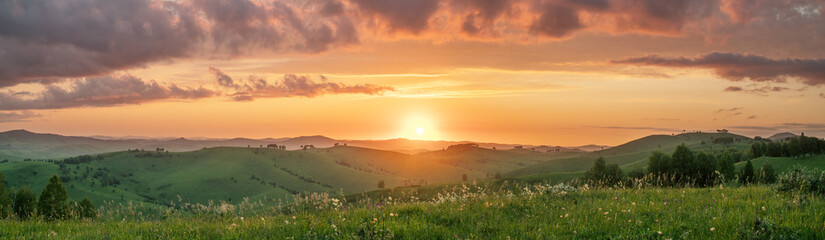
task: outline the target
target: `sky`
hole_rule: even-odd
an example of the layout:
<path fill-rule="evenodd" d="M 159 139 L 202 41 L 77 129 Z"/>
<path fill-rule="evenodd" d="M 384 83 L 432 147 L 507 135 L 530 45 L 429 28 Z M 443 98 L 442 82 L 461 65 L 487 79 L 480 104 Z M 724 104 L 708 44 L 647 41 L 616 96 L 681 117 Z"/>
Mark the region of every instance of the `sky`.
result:
<path fill-rule="evenodd" d="M 189 0 L 167 1 L 125 0 L 0 0 L 0 131 L 16 129 L 79 136 L 253 138 L 323 135 L 338 139 L 379 139 L 402 138 L 575 146 L 587 144 L 615 145 L 648 135 L 725 129 L 737 134 L 766 137 L 783 131 L 825 137 L 825 0 L 302 0 Z"/>

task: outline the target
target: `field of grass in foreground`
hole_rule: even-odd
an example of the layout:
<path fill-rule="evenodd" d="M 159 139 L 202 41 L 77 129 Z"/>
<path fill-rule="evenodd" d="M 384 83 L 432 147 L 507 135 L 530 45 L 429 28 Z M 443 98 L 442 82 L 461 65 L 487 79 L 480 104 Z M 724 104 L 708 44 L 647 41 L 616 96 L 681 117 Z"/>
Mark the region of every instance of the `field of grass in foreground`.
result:
<path fill-rule="evenodd" d="M 383 199 L 370 203 L 345 203 L 333 198 L 321 198 L 302 203 L 304 207 L 275 212 L 246 212 L 233 208 L 217 213 L 188 215 L 170 214 L 166 217 L 143 219 L 128 216 L 127 209 L 109 209 L 104 211 L 114 211 L 98 220 L 53 222 L 4 220 L 0 221 L 0 238 L 22 238 L 43 239 L 48 237 L 92 239 L 156 238 L 163 239 L 265 238 L 276 239 L 380 239 L 384 238 L 411 239 L 546 239 L 564 238 L 599 239 L 619 238 L 644 239 L 730 239 L 734 238 L 825 239 L 825 200 L 821 196 L 799 195 L 778 192 L 769 187 L 720 187 L 701 189 L 676 189 L 666 188 L 577 190 L 567 186 L 536 185 L 521 190 L 488 195 L 486 191 L 458 190 L 432 201 L 412 201 L 401 199 Z"/>

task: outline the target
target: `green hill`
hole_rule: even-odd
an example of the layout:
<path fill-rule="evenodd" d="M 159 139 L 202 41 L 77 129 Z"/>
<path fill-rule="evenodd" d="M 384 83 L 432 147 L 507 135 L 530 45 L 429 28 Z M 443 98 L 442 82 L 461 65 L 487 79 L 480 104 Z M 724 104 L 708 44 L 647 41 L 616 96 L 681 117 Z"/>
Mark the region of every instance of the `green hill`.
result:
<path fill-rule="evenodd" d="M 443 150 L 411 155 L 388 151 L 346 146 L 337 146 L 330 148 L 312 148 L 305 150 L 284 150 L 265 148 L 248 148 L 228 147 L 208 148 L 190 152 L 125 151 L 100 154 L 80 160 L 67 161 L 60 163 L 43 160 L 0 162 L 0 170 L 5 176 L 11 187 L 30 186 L 35 192 L 42 188 L 48 178 L 54 174 L 60 175 L 68 189 L 69 195 L 75 198 L 89 197 L 97 202 L 128 200 L 165 204 L 180 199 L 202 203 L 212 200 L 237 201 L 244 197 L 252 199 L 286 199 L 297 193 L 310 192 L 324 192 L 349 194 L 378 189 L 378 182 L 384 181 L 386 187 L 434 184 L 460 181 L 465 173 L 469 179 L 485 178 L 499 171 L 506 171 L 532 163 L 545 161 L 563 153 L 543 153 L 526 150 L 498 151 L 480 148 Z"/>
<path fill-rule="evenodd" d="M 505 173 L 504 176 L 511 177 L 557 172 L 573 172 L 582 171 L 592 166 L 594 160 L 599 157 L 604 157 L 608 164 L 616 164 L 629 168 L 633 168 L 644 167 L 650 154 L 654 151 L 666 152 L 667 153 L 671 152 L 680 144 L 685 144 L 695 150 L 708 150 L 730 148 L 745 149 L 752 140 L 749 138 L 739 135 L 727 133 L 686 133 L 673 136 L 665 135 L 654 135 L 648 136 L 611 148 L 590 153 L 577 154 L 569 157 L 556 159 L 527 166 Z M 714 143 L 715 139 L 730 138 L 734 142 L 729 144 Z"/>

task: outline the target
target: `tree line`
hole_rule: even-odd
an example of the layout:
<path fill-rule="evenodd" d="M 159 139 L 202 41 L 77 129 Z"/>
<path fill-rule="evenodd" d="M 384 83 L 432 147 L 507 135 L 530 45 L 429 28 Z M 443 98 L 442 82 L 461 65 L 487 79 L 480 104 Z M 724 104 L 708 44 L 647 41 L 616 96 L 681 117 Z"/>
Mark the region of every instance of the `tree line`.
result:
<path fill-rule="evenodd" d="M 776 142 L 771 142 L 759 141 L 755 142 L 751 145 L 750 150 L 752 157 L 756 158 L 764 156 L 773 157 L 801 157 L 820 154 L 825 154 L 825 140 L 814 137 L 806 137 L 803 132 L 802 136 L 787 139 L 787 140 Z"/>
<path fill-rule="evenodd" d="M 90 218 L 95 218 L 97 215 L 97 211 L 92 202 L 87 197 L 79 202 L 68 200 L 68 194 L 59 177 L 55 175 L 50 178 L 46 186 L 38 197 L 27 187 L 20 188 L 17 192 L 6 188 L 6 182 L 1 172 L 0 174 L 0 219 L 11 218 L 15 217 L 20 220 L 25 220 L 39 217 L 45 220 L 52 221 L 73 218 L 85 219 Z"/>
<path fill-rule="evenodd" d="M 590 169 L 589 168 L 582 179 L 594 185 L 611 186 L 619 184 L 632 184 L 631 180 L 648 178 L 658 184 L 672 186 L 684 186 L 689 185 L 699 187 L 705 187 L 737 179 L 741 184 L 762 183 L 776 183 L 776 173 L 772 166 L 768 164 L 759 169 L 755 169 L 749 159 L 740 171 L 736 172 L 735 161 L 729 152 L 725 151 L 720 156 L 702 151 L 697 153 L 681 143 L 670 155 L 658 151 L 651 154 L 648 159 L 648 165 L 645 170 L 639 169 L 631 171 L 626 176 L 616 163 L 607 165 L 603 157 L 598 158 Z"/>

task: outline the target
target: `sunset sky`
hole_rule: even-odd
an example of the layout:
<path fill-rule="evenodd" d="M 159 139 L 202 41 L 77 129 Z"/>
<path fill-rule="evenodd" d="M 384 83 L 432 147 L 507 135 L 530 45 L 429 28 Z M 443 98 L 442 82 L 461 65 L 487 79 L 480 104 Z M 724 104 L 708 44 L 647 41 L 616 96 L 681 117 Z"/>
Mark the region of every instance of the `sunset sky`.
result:
<path fill-rule="evenodd" d="M 752 137 L 787 131 L 825 137 L 825 0 L 413 0 L 190 0 L 168 1 L 120 0 L 0 0 L 0 131 L 18 129 L 67 135 L 106 136 L 253 138 L 323 135 L 339 139 L 384 139 L 393 138 L 434 139 L 551 145 L 620 144 L 646 135 L 722 129 Z"/>

